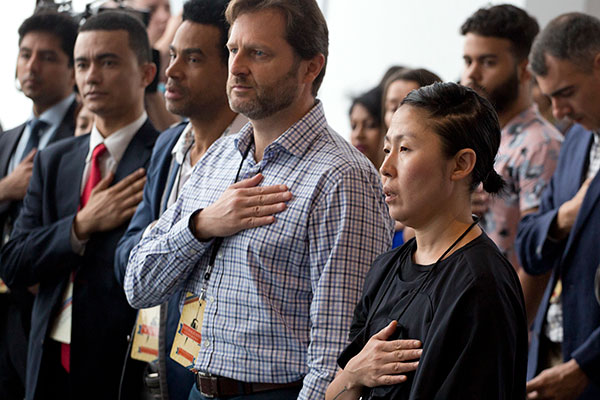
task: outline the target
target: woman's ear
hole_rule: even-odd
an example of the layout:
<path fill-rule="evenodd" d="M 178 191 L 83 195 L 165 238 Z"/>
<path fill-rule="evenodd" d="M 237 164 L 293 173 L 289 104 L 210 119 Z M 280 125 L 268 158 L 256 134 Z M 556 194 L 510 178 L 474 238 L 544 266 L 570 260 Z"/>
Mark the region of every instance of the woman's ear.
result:
<path fill-rule="evenodd" d="M 476 161 L 476 155 L 473 149 L 466 148 L 457 152 L 454 157 L 454 168 L 451 176 L 451 180 L 456 181 L 464 179 L 470 175 L 474 168 Z"/>

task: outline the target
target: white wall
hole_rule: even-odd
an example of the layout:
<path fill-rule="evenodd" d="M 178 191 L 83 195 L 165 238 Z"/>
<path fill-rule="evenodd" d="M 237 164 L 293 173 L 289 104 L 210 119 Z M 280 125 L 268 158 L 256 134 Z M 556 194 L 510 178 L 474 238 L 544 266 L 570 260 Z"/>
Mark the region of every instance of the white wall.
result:
<path fill-rule="evenodd" d="M 350 0 L 327 0 L 326 15 L 330 32 L 330 53 L 328 69 L 319 97 L 323 100 L 330 125 L 346 138 L 349 133 L 348 109 L 351 97 L 371 88 L 377 84 L 389 66 L 398 64 L 410 67 L 423 67 L 431 70 L 445 80 L 458 80 L 462 66 L 462 38 L 458 29 L 470 14 L 490 2 L 483 0 L 462 0 L 451 2 L 436 0 L 409 1 L 405 0 L 372 0 L 368 1 Z M 523 7 L 523 1 L 508 1 L 508 2 Z M 503 3 L 507 2 L 493 1 L 492 3 Z"/>

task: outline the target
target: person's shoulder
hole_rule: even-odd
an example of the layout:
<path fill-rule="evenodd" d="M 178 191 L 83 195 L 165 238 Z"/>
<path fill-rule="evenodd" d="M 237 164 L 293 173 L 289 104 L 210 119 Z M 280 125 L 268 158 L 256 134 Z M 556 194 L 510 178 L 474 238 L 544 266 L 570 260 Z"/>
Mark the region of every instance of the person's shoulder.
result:
<path fill-rule="evenodd" d="M 160 146 L 161 149 L 165 146 L 169 146 L 170 144 L 174 145 L 187 125 L 187 122 L 182 122 L 167 129 L 161 133 L 158 137 L 156 141 L 156 146 Z"/>
<path fill-rule="evenodd" d="M 27 123 L 23 123 L 17 126 L 6 130 L 2 132 L 0 132 L 0 142 L 8 139 L 15 136 L 16 135 L 20 135 L 24 129 Z"/>
<path fill-rule="evenodd" d="M 334 175 L 357 174 L 368 176 L 378 176 L 378 173 L 370 161 L 361 153 L 329 126 L 326 125 L 307 153 L 307 157 L 314 162 L 316 168 Z"/>
<path fill-rule="evenodd" d="M 508 281 L 511 285 L 518 281 L 515 270 L 493 241 L 483 231 L 482 234 L 467 245 L 461 253 L 462 262 L 461 267 L 472 279 L 472 284 L 487 286 L 497 286 L 499 281 Z"/>
<path fill-rule="evenodd" d="M 49 157 L 60 156 L 60 155 L 84 145 L 85 144 L 89 143 L 90 134 L 83 135 L 65 138 L 50 144 L 43 149 L 38 152 L 45 157 Z"/>
<path fill-rule="evenodd" d="M 532 107 L 527 110 L 518 118 L 518 122 L 513 125 L 510 129 L 515 130 L 522 139 L 516 142 L 521 143 L 521 147 L 533 148 L 540 147 L 556 146 L 559 147 L 563 140 L 563 137 L 556 127 L 546 120 L 543 117 L 538 111 Z"/>

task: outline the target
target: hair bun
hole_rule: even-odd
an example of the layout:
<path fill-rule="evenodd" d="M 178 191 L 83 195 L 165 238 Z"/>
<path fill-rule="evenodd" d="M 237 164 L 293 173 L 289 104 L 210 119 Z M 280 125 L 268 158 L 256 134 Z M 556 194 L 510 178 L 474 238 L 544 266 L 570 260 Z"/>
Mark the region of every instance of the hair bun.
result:
<path fill-rule="evenodd" d="M 505 182 L 501 176 L 493 169 L 488 172 L 488 173 L 483 181 L 483 189 L 487 192 L 492 194 L 501 192 L 505 186 Z"/>

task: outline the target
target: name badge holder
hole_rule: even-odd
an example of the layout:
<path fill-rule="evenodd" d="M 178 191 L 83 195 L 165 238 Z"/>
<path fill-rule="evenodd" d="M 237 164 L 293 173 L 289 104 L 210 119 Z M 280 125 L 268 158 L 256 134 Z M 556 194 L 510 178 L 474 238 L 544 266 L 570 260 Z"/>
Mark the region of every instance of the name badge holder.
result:
<path fill-rule="evenodd" d="M 206 294 L 208 289 L 208 285 L 214 266 L 215 261 L 223 241 L 223 237 L 216 237 L 214 241 L 211 251 L 210 259 L 203 277 L 203 282 L 199 295 L 190 292 L 186 292 L 183 308 L 174 339 L 170 354 L 171 358 L 178 363 L 193 372 L 197 372 L 195 365 L 196 359 L 201 350 L 201 331 L 204 313 L 206 306 Z M 244 162 L 252 145 L 252 141 L 248 146 L 244 153 L 235 177 L 234 184 L 238 182 L 239 176 Z"/>

